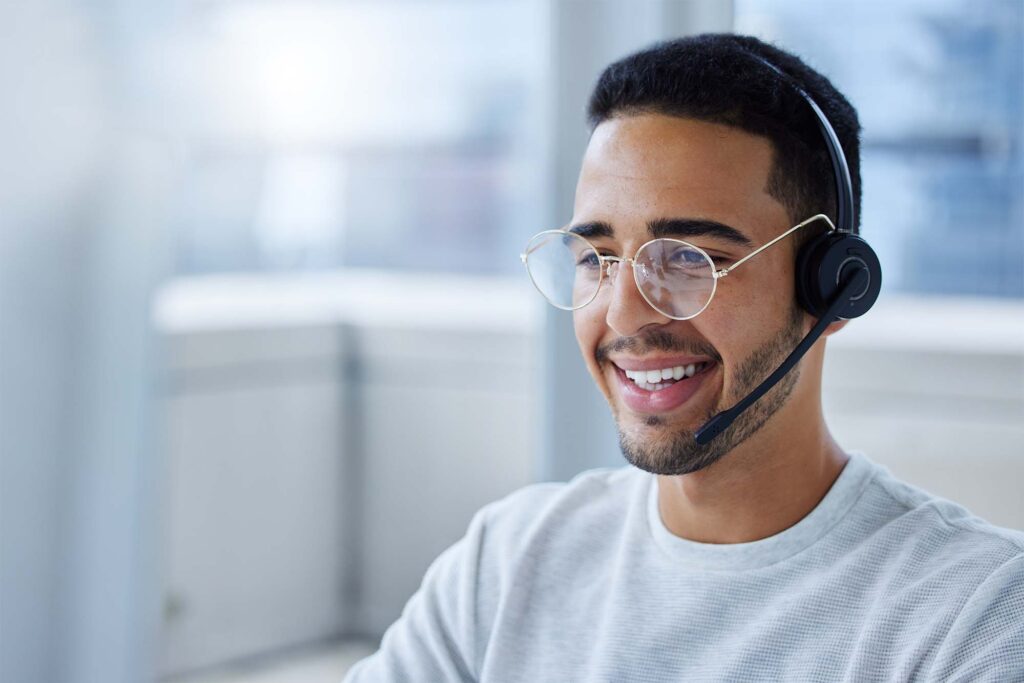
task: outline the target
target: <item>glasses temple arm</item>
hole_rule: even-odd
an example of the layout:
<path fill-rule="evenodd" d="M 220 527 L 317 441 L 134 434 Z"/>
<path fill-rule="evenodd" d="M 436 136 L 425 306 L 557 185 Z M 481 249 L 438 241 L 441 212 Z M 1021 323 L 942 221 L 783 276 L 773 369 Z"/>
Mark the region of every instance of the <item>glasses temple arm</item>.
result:
<path fill-rule="evenodd" d="M 830 219 L 824 214 L 816 214 L 786 231 L 755 250 L 728 267 L 718 270 L 718 277 L 723 277 L 729 274 L 733 270 L 756 255 L 789 235 L 797 230 L 818 220 L 824 220 L 833 232 L 835 228 Z"/>

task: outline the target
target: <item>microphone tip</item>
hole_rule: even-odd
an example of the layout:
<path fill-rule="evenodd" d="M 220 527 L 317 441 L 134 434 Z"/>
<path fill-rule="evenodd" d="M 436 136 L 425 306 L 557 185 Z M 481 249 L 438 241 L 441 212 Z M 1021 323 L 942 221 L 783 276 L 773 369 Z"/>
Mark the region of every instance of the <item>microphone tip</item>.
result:
<path fill-rule="evenodd" d="M 732 417 L 728 415 L 728 411 L 724 411 L 717 414 L 697 430 L 695 434 L 695 441 L 699 444 L 704 445 L 709 443 L 730 425 L 732 421 Z"/>

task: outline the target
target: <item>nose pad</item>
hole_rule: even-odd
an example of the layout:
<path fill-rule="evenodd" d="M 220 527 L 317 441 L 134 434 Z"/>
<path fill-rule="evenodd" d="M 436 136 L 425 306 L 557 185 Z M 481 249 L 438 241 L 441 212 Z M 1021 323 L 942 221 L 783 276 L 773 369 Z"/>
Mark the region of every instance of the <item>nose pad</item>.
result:
<path fill-rule="evenodd" d="M 627 286 L 631 286 L 635 288 L 638 295 L 646 302 L 646 298 L 642 294 L 638 280 L 642 281 L 648 277 L 650 273 L 647 264 L 629 259 L 624 259 L 621 261 L 611 261 L 605 262 L 606 269 L 605 276 L 608 280 L 609 285 L 614 291 L 619 273 L 626 263 L 632 269 L 628 278 L 629 282 Z"/>
<path fill-rule="evenodd" d="M 605 267 L 605 275 L 610 286 L 614 287 L 620 264 L 620 261 L 607 261 L 604 263 Z"/>
<path fill-rule="evenodd" d="M 606 312 L 608 325 L 624 336 L 631 336 L 641 327 L 654 322 L 662 323 L 668 321 L 667 317 L 651 305 L 641 291 L 634 275 L 631 271 L 622 283 L 618 282 L 619 275 L 627 275 L 626 273 L 620 273 L 621 267 L 626 262 L 633 268 L 644 268 L 643 264 L 638 264 L 630 258 L 619 261 L 607 262 L 607 274 L 610 291 L 610 301 Z M 643 271 L 637 274 L 643 276 Z"/>
<path fill-rule="evenodd" d="M 624 259 L 621 261 L 611 261 L 605 262 L 606 268 L 605 275 L 609 286 L 613 293 L 617 286 L 617 281 L 621 270 L 628 265 L 633 271 L 637 268 L 643 268 L 642 264 L 638 264 L 632 259 Z M 644 299 L 639 289 L 634 272 L 629 272 L 627 278 L 628 282 L 624 285 L 635 290 L 632 294 L 634 293 L 642 299 Z M 642 270 L 640 276 L 646 272 Z"/>
<path fill-rule="evenodd" d="M 606 274 L 607 284 L 613 297 L 620 296 L 624 294 L 628 296 L 634 293 L 639 295 L 639 291 L 636 286 L 635 279 L 632 272 L 622 273 L 624 268 L 628 268 L 633 266 L 633 261 L 630 259 L 624 259 L 621 261 L 614 261 L 606 262 Z M 620 275 L 625 275 L 627 282 L 623 283 L 627 287 L 634 288 L 635 292 L 615 294 L 619 285 L 618 280 Z"/>
<path fill-rule="evenodd" d="M 639 267 L 639 276 L 646 276 L 648 272 L 645 264 L 637 263 L 632 259 L 624 259 L 621 261 L 605 261 L 605 276 L 609 279 L 609 284 L 614 286 L 618 273 L 625 262 L 635 271 Z M 630 279 L 635 284 L 636 280 L 635 276 Z"/>

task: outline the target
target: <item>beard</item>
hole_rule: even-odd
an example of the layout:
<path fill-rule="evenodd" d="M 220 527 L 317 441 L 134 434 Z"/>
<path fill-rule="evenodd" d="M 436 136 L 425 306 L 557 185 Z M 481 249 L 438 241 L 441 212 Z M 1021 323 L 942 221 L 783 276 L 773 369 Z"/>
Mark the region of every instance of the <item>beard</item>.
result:
<path fill-rule="evenodd" d="M 641 436 L 646 430 L 636 430 L 642 434 L 624 432 L 616 414 L 621 450 L 627 461 L 638 468 L 657 475 L 683 475 L 701 470 L 716 462 L 760 429 L 787 401 L 799 379 L 800 363 L 798 363 L 777 384 L 739 416 L 730 426 L 709 443 L 702 445 L 696 442 L 693 430 L 683 429 L 661 437 Z M 734 388 L 721 410 L 736 404 L 774 371 L 799 343 L 803 335 L 803 310 L 797 305 L 793 305 L 787 323 L 775 336 L 740 363 L 736 370 Z M 659 337 L 648 340 L 648 346 L 664 350 L 694 350 L 693 347 L 682 349 L 663 333 Z M 649 428 L 666 424 L 662 417 L 649 415 L 645 423 Z M 718 410 L 708 412 L 701 424 L 711 419 Z M 721 357 L 716 353 L 707 353 L 717 360 L 721 366 Z"/>

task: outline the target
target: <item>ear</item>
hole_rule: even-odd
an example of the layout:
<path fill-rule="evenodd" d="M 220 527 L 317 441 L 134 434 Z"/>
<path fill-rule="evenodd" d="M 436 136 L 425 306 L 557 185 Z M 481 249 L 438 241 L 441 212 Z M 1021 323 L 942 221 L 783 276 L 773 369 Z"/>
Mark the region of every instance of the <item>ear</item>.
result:
<path fill-rule="evenodd" d="M 821 338 L 827 337 L 841 330 L 850 320 L 841 319 L 833 322 L 826 326 Z M 803 334 L 806 335 L 819 320 L 810 314 L 804 311 L 804 325 Z"/>
<path fill-rule="evenodd" d="M 827 337 L 837 332 L 847 325 L 846 324 L 850 321 L 849 320 L 842 319 L 833 322 L 828 325 L 823 332 L 822 337 Z"/>

